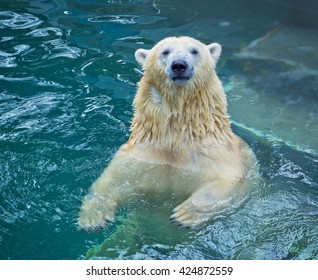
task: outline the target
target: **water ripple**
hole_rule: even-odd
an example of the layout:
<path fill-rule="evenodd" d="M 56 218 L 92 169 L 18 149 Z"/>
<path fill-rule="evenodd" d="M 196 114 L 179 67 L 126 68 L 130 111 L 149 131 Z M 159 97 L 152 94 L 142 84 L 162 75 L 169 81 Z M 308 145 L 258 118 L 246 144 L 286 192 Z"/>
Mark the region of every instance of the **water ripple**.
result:
<path fill-rule="evenodd" d="M 77 58 L 81 56 L 82 52 L 80 48 L 74 47 L 69 46 L 67 42 L 60 38 L 58 39 L 56 39 L 46 42 L 46 46 L 49 46 L 49 50 L 50 54 L 47 59 L 51 59 L 59 57 L 73 58 Z"/>
<path fill-rule="evenodd" d="M 9 41 L 15 38 L 11 36 L 5 36 L 0 39 L 0 43 Z"/>
<path fill-rule="evenodd" d="M 21 65 L 27 66 L 29 68 L 39 68 L 42 63 L 43 67 L 47 67 L 46 61 L 58 58 L 62 58 L 75 59 L 85 55 L 85 51 L 73 45 L 69 41 L 69 32 L 56 27 L 44 26 L 44 22 L 37 17 L 26 13 L 17 13 L 9 11 L 0 12 L 0 29 L 5 29 L 4 35 L 1 39 L 0 64 L 0 68 L 16 68 Z M 21 31 L 16 31 L 12 34 L 12 29 L 16 30 L 21 29 Z M 7 77 L 2 76 L 1 79 L 5 79 Z M 25 32 L 28 28 L 30 32 Z M 16 76 L 16 73 L 12 75 Z"/>
<path fill-rule="evenodd" d="M 90 22 L 100 22 L 113 23 L 126 25 L 141 24 L 151 24 L 161 20 L 165 18 L 163 17 L 158 16 L 138 15 L 101 15 L 103 16 L 98 16 L 92 17 L 87 20 Z"/>
<path fill-rule="evenodd" d="M 23 45 L 17 45 L 13 47 L 13 52 L 6 52 L 0 51 L 0 56 L 5 57 L 15 56 L 18 55 L 26 50 L 27 50 L 31 47 L 25 44 L 21 44 Z"/>
<path fill-rule="evenodd" d="M 106 22 L 124 24 L 135 24 L 136 22 L 137 17 L 136 16 L 122 15 L 108 15 L 106 16 L 99 16 L 93 17 L 88 19 L 88 21 L 93 22 Z"/>
<path fill-rule="evenodd" d="M 25 44 L 20 44 L 22 45 L 17 45 L 15 46 L 7 52 L 3 51 L 0 51 L 0 67 L 5 68 L 10 68 L 15 67 L 17 66 L 16 57 L 20 55 L 21 54 L 26 53 L 26 51 L 30 49 L 30 46 Z"/>
<path fill-rule="evenodd" d="M 0 60 L 0 68 L 12 68 L 17 66 L 17 64 L 14 57 L 7 57 L 9 58 L 4 58 Z M 0 74 L 0 80 L 1 78 L 2 74 L 1 76 Z"/>
<path fill-rule="evenodd" d="M 303 182 L 309 185 L 311 185 L 311 180 L 303 171 L 300 166 L 289 161 L 289 162 L 284 163 L 279 169 L 277 175 L 280 175 L 289 178 L 294 179 L 298 179 Z"/>
<path fill-rule="evenodd" d="M 49 27 L 45 28 L 40 28 L 32 31 L 26 34 L 33 37 L 45 37 L 50 35 L 51 33 L 56 36 L 62 36 L 63 34 L 62 30 L 58 28 L 53 27 Z"/>
<path fill-rule="evenodd" d="M 32 15 L 27 13 L 23 13 L 19 14 L 11 11 L 1 11 L 0 14 L 0 29 L 6 28 L 15 29 L 24 29 L 33 28 L 41 24 L 42 20 Z"/>
<path fill-rule="evenodd" d="M 57 100 L 57 96 L 51 95 L 46 94 L 42 96 L 38 96 L 31 99 L 27 100 L 21 104 L 5 113 L 3 113 L 0 117 L 0 123 L 4 123 L 10 120 L 12 121 L 15 118 L 20 118 L 26 114 L 30 115 L 40 112 L 38 111 L 44 112 L 48 110 L 55 104 Z"/>

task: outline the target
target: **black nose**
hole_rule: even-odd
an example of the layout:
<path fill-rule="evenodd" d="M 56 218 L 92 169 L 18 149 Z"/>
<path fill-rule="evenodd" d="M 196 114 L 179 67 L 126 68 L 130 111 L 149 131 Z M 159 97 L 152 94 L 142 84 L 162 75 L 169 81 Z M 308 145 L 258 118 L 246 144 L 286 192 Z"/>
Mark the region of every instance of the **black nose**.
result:
<path fill-rule="evenodd" d="M 188 68 L 188 64 L 183 60 L 176 60 L 172 62 L 171 68 L 174 73 L 179 74 L 185 72 Z"/>

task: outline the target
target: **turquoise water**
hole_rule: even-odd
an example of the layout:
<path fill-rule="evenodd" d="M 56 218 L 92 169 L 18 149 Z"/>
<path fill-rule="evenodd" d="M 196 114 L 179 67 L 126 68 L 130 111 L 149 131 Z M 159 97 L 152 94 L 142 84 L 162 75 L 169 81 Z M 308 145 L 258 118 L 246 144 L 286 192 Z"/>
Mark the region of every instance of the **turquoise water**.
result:
<path fill-rule="evenodd" d="M 134 1 L 61 0 L 47 1 L 0 1 L 0 255 L 0 259 L 68 259 L 91 258 L 146 259 L 318 259 L 318 177 L 317 173 L 318 151 L 318 115 L 317 34 L 316 14 L 281 6 L 270 1 L 256 5 L 254 1 L 198 1 L 165 1 L 138 0 Z M 99 176 L 118 148 L 128 138 L 133 98 L 141 71 L 133 58 L 136 48 L 150 48 L 155 42 L 169 35 L 189 35 L 208 43 L 216 41 L 223 45 L 223 53 L 217 70 L 226 90 L 234 131 L 249 143 L 259 160 L 263 182 L 243 200 L 218 214 L 213 221 L 199 228 L 190 230 L 175 227 L 168 222 L 171 208 L 168 201 L 140 202 L 120 210 L 117 222 L 106 230 L 93 233 L 78 230 L 75 225 L 82 199 L 92 182 Z M 280 26 L 274 36 L 255 41 Z"/>

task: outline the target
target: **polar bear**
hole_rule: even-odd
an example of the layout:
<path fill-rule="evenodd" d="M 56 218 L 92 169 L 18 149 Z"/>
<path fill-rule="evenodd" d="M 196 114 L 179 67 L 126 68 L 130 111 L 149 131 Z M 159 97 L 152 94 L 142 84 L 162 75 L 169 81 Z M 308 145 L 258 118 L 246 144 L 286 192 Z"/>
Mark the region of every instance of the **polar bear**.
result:
<path fill-rule="evenodd" d="M 159 42 L 150 50 L 138 49 L 134 56 L 143 69 L 143 76 L 138 85 L 138 90 L 133 102 L 134 112 L 129 140 L 123 144 L 101 176 L 94 182 L 81 207 L 78 225 L 82 228 L 89 230 L 104 228 L 115 220 L 116 211 L 141 193 L 147 197 L 168 195 L 180 197 L 180 204 L 176 206 L 170 216 L 170 220 L 180 226 L 191 227 L 198 225 L 210 219 L 214 212 L 229 205 L 230 198 L 242 189 L 256 172 L 257 163 L 254 154 L 247 144 L 232 132 L 228 115 L 226 97 L 221 83 L 215 71 L 215 67 L 221 53 L 221 46 L 217 43 L 206 45 L 193 38 L 185 36 L 181 37 L 169 37 Z"/>

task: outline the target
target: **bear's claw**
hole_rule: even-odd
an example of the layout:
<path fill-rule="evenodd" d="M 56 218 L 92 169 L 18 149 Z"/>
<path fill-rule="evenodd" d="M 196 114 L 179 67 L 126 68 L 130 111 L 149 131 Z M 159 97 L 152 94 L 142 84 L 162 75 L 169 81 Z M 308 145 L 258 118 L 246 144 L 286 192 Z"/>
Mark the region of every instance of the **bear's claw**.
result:
<path fill-rule="evenodd" d="M 193 206 L 190 201 L 186 201 L 175 208 L 174 207 L 172 214 L 169 219 L 170 221 L 180 227 L 192 228 L 200 224 L 206 220 L 204 216 L 200 215 L 201 213 L 195 210 Z"/>
<path fill-rule="evenodd" d="M 105 228 L 114 222 L 114 220 L 109 218 L 107 218 L 101 219 L 101 218 L 96 216 L 94 217 L 85 217 L 81 216 L 78 220 L 77 224 L 79 228 L 86 229 L 84 230 L 91 231 L 99 231 Z"/>
<path fill-rule="evenodd" d="M 84 200 L 81 209 L 80 215 L 77 222 L 78 227 L 90 231 L 95 231 L 100 230 L 105 228 L 115 221 L 115 208 L 116 204 L 112 201 L 102 196 L 96 196 L 88 195 Z"/>
<path fill-rule="evenodd" d="M 182 208 L 178 210 L 178 207 L 173 210 L 173 214 L 170 216 L 169 220 L 173 223 L 177 225 L 179 227 L 184 227 L 191 228 L 194 224 L 195 226 L 195 221 L 194 221 L 189 213 L 188 213 Z"/>
<path fill-rule="evenodd" d="M 171 218 L 168 219 L 172 222 L 171 223 L 175 224 L 179 227 L 184 227 L 189 229 L 192 227 L 190 226 L 189 226 L 179 222 L 179 221 L 174 218 L 169 217 Z"/>

